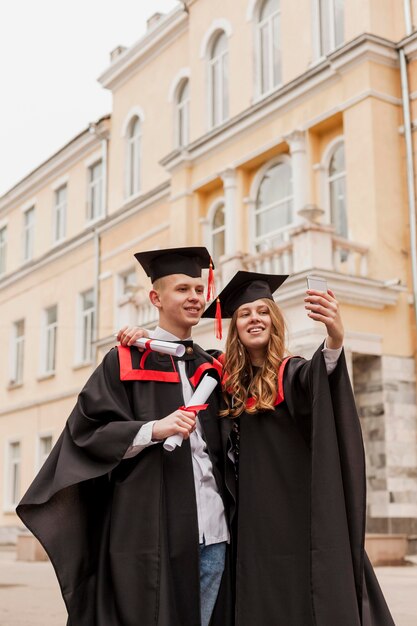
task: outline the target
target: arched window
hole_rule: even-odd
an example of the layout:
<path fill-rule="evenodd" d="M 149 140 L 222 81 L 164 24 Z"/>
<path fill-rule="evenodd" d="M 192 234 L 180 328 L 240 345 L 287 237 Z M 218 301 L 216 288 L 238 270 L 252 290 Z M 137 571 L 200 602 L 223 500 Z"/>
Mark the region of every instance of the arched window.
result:
<path fill-rule="evenodd" d="M 223 202 L 218 204 L 212 217 L 211 224 L 211 247 L 214 263 L 218 263 L 221 256 L 225 255 L 225 207 Z"/>
<path fill-rule="evenodd" d="M 319 4 L 317 8 L 319 27 L 319 56 L 324 56 L 339 46 L 344 42 L 344 0 L 313 0 Z"/>
<path fill-rule="evenodd" d="M 257 27 L 259 70 L 259 90 L 262 95 L 278 86 L 282 82 L 281 65 L 280 24 L 281 15 L 280 12 L 280 0 L 264 0 L 260 7 L 259 16 Z"/>
<path fill-rule="evenodd" d="M 261 181 L 256 199 L 255 212 L 255 247 L 258 252 L 270 249 L 284 240 L 286 228 L 293 222 L 293 198 L 291 165 L 289 161 L 283 160 L 272 165 L 266 172 Z"/>
<path fill-rule="evenodd" d="M 339 142 L 330 159 L 328 171 L 328 181 L 330 213 L 331 222 L 335 228 L 336 235 L 348 238 L 348 232 L 346 198 L 346 180 L 344 144 Z"/>
<path fill-rule="evenodd" d="M 209 60 L 210 109 L 210 123 L 211 127 L 215 127 L 225 121 L 228 116 L 229 101 L 228 92 L 228 43 L 226 34 L 222 30 L 215 38 L 211 47 L 211 52 Z"/>
<path fill-rule="evenodd" d="M 176 143 L 178 148 L 188 145 L 189 141 L 189 79 L 184 79 L 180 84 L 177 91 L 176 108 Z"/>
<path fill-rule="evenodd" d="M 138 116 L 134 116 L 130 122 L 128 127 L 127 142 L 127 196 L 131 196 L 135 194 L 139 193 L 141 185 L 140 171 L 141 169 L 141 122 Z"/>

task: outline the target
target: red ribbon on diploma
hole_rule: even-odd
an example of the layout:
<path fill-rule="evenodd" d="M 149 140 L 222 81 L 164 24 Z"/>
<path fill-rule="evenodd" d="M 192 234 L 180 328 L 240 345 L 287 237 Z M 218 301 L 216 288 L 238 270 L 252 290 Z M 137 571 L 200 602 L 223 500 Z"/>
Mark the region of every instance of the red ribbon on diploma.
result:
<path fill-rule="evenodd" d="M 183 406 L 179 407 L 178 411 L 179 410 L 190 411 L 196 413 L 197 413 L 201 410 L 205 410 L 208 406 L 208 404 L 201 404 L 203 405 L 188 406 L 190 407 Z"/>

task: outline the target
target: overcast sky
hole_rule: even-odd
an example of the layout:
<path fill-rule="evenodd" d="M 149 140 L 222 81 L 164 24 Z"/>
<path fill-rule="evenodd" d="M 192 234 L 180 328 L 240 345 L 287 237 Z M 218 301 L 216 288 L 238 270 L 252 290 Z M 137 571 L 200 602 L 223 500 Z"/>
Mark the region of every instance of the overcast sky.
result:
<path fill-rule="evenodd" d="M 179 3 L 175 0 L 0 0 L 0 196 L 73 137 L 102 115 L 111 112 L 111 94 L 99 85 L 96 78 L 109 66 L 110 51 L 119 45 L 130 46 L 145 33 L 147 17 L 158 11 L 167 13 Z"/>

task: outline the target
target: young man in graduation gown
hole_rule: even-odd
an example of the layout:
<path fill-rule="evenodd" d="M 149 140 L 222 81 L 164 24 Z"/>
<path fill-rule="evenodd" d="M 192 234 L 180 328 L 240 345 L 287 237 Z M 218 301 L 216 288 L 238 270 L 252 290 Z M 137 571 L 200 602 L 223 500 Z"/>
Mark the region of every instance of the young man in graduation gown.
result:
<path fill-rule="evenodd" d="M 223 499 L 223 460 L 217 416 L 219 394 L 214 391 L 208 400 L 208 409 L 200 411 L 197 421 L 194 412 L 183 410 L 204 373 L 222 370 L 217 361 L 192 342 L 191 331 L 203 313 L 205 301 L 201 269 L 209 266 L 210 258 L 205 248 L 179 248 L 135 254 L 154 284 L 149 298 L 159 311 L 159 324 L 153 338 L 184 342 L 186 350 L 182 359 L 149 351 L 141 352 L 135 347 L 120 347 L 110 350 L 84 387 L 55 447 L 17 508 L 17 514 L 44 546 L 54 566 L 68 611 L 68 626 L 209 626 L 229 625 L 227 577 L 224 573 L 226 546 L 229 536 Z M 161 443 L 167 436 L 180 433 L 185 441 L 172 452 L 166 451 Z"/>

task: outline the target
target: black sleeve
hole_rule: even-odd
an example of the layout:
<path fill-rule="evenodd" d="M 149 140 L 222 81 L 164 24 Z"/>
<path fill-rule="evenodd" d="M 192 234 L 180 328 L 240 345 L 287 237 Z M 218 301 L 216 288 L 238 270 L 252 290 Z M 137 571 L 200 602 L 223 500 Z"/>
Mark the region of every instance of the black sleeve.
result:
<path fill-rule="evenodd" d="M 147 421 L 135 420 L 131 395 L 131 382 L 120 381 L 118 354 L 117 349 L 112 349 L 104 358 L 102 363 L 96 369 L 79 395 L 77 403 L 68 420 L 67 426 L 70 437 L 76 446 L 92 459 L 110 463 L 121 460 L 139 430 Z"/>
<path fill-rule="evenodd" d="M 313 397 L 313 371 L 319 369 L 322 374 L 327 376 L 325 365 L 324 357 L 322 352 L 323 344 L 321 344 L 314 354 L 312 358 L 308 360 L 300 357 L 292 357 L 288 362 L 285 368 L 284 375 L 284 397 L 289 410 L 290 414 L 300 429 L 306 441 L 309 443 L 311 438 L 311 420 Z"/>
<path fill-rule="evenodd" d="M 79 395 L 77 402 L 67 421 L 63 431 L 51 453 L 22 500 L 23 504 L 46 502 L 62 489 L 107 474 L 119 464 L 140 428 L 145 422 L 135 420 L 129 397 L 129 384 L 120 380 L 117 350 L 111 350 L 95 370 Z"/>

